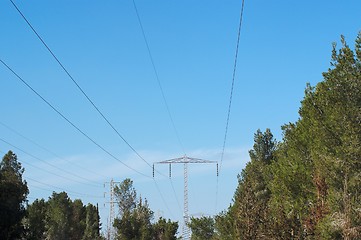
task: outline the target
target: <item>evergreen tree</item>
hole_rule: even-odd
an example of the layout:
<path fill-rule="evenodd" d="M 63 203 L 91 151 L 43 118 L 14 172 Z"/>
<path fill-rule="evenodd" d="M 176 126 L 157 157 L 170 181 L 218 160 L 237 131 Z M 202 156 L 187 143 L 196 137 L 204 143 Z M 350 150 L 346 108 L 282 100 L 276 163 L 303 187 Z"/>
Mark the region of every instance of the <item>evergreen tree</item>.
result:
<path fill-rule="evenodd" d="M 323 74 L 324 80 L 316 85 L 316 87 L 307 86 L 304 99 L 300 109 L 300 119 L 294 124 L 284 125 L 284 140 L 277 154 L 277 161 L 272 166 L 273 179 L 271 183 L 273 216 L 276 220 L 275 231 L 286 233 L 283 238 L 294 239 L 361 239 L 361 216 L 358 210 L 361 206 L 361 200 L 359 192 L 361 180 L 360 176 L 361 142 L 361 94 L 361 33 L 356 40 L 355 52 L 347 45 L 345 38 L 341 37 L 342 48 L 337 51 L 335 43 L 333 47 L 331 68 Z"/>
<path fill-rule="evenodd" d="M 119 218 L 115 219 L 114 224 L 117 230 L 119 240 L 135 240 L 139 239 L 146 240 L 152 240 L 152 226 L 151 221 L 153 217 L 153 213 L 150 209 L 146 200 L 143 202 L 141 198 L 137 204 L 136 202 L 136 207 L 131 211 L 126 211 L 119 220 Z"/>
<path fill-rule="evenodd" d="M 236 217 L 235 212 L 235 207 L 231 205 L 228 209 L 227 211 L 223 211 L 216 216 L 215 219 L 215 230 L 214 239 L 219 240 L 230 240 L 237 239 L 236 234 L 236 230 L 237 228 L 235 223 Z"/>
<path fill-rule="evenodd" d="M 268 226 L 270 210 L 268 204 L 271 195 L 268 185 L 271 178 L 269 171 L 269 165 L 274 159 L 274 153 L 276 149 L 277 143 L 273 138 L 273 136 L 270 130 L 266 129 L 267 130 L 263 133 L 258 129 L 254 136 L 254 144 L 253 149 L 249 151 L 251 160 L 246 167 L 238 177 L 239 184 L 234 197 L 234 206 L 233 210 L 236 217 L 235 221 L 237 238 L 242 239 L 267 239 L 269 228 Z"/>
<path fill-rule="evenodd" d="M 57 193 L 53 192 L 52 196 L 50 197 L 48 202 L 47 221 L 47 234 L 46 232 L 47 238 L 45 239 L 58 240 L 64 240 L 71 239 L 71 227 L 72 210 L 71 201 L 68 196 L 66 192 Z"/>
<path fill-rule="evenodd" d="M 47 204 L 44 199 L 38 200 L 37 198 L 32 204 L 27 207 L 27 216 L 25 222 L 26 222 L 27 232 L 26 239 L 31 240 L 40 240 L 45 239 L 46 235 L 46 220 Z"/>
<path fill-rule="evenodd" d="M 85 207 L 80 199 L 75 199 L 71 204 L 71 217 L 70 222 L 71 228 L 70 239 L 77 240 L 79 240 L 83 238 L 85 227 L 86 229 L 86 207 Z"/>
<path fill-rule="evenodd" d="M 102 239 L 100 235 L 100 227 L 101 229 L 100 223 L 100 219 L 98 211 L 98 207 L 95 206 L 91 204 L 88 204 L 86 208 L 86 226 L 82 240 L 95 240 Z"/>
<path fill-rule="evenodd" d="M 190 220 L 189 226 L 191 230 L 192 233 L 191 238 L 193 240 L 197 240 L 210 239 L 213 237 L 214 233 L 215 223 L 213 218 L 211 217 L 206 217 L 196 218 L 192 217 Z"/>
<path fill-rule="evenodd" d="M 272 224 L 270 228 L 271 234 L 274 238 L 295 239 L 302 239 L 308 234 L 312 234 L 312 223 L 308 220 L 309 229 L 306 229 L 306 219 L 310 216 L 312 207 L 316 207 L 316 189 L 313 177 L 315 172 L 313 161 L 310 154 L 310 140 L 309 135 L 304 131 L 308 128 L 301 121 L 296 124 L 291 124 L 283 126 L 284 136 L 283 142 L 279 146 L 276 156 L 277 160 L 271 164 L 271 170 L 272 178 L 269 184 L 271 195 L 269 205 L 271 212 Z"/>
<path fill-rule="evenodd" d="M 27 185 L 26 181 L 23 181 L 22 177 L 24 170 L 21 165 L 17 160 L 17 156 L 13 152 L 9 151 L 3 158 L 0 164 L 0 239 L 17 239 L 21 237 L 24 233 L 24 227 L 21 221 L 25 215 L 25 205 L 27 196 L 29 191 Z"/>
<path fill-rule="evenodd" d="M 359 192 L 361 179 L 360 175 L 361 167 L 361 101 L 361 60 L 360 56 L 361 48 L 361 32 L 356 39 L 355 52 L 348 46 L 343 36 L 341 36 L 342 47 L 337 51 L 336 44 L 333 45 L 331 68 L 323 74 L 325 80 L 319 83 L 309 94 L 303 102 L 300 113 L 303 119 L 307 120 L 310 126 L 308 133 L 313 139 L 312 143 L 311 154 L 320 179 L 324 179 L 324 184 L 327 188 L 325 200 L 329 213 L 317 228 L 317 232 L 323 239 L 332 239 L 341 235 L 343 239 L 361 239 L 361 218 L 359 210 L 361 206 L 361 196 Z"/>
<path fill-rule="evenodd" d="M 137 196 L 135 188 L 133 186 L 133 182 L 131 179 L 127 178 L 127 179 L 123 180 L 120 184 L 115 186 L 114 191 L 115 197 L 116 197 L 119 209 L 119 213 L 121 216 L 130 212 L 136 207 Z"/>
<path fill-rule="evenodd" d="M 115 195 L 120 210 L 119 215 L 114 221 L 114 226 L 117 230 L 117 239 L 122 240 L 147 240 L 160 239 L 165 240 L 170 239 L 176 239 L 178 224 L 170 221 L 166 222 L 164 219 L 160 219 L 156 224 L 152 224 L 153 216 L 153 212 L 149 207 L 147 200 L 143 200 L 140 196 L 138 200 L 135 188 L 133 186 L 133 181 L 129 179 L 126 179 L 119 184 L 120 185 L 115 187 Z"/>
<path fill-rule="evenodd" d="M 177 222 L 173 222 L 168 219 L 168 221 L 165 220 L 167 219 L 161 218 L 153 225 L 153 239 L 156 240 L 175 240 L 177 239 L 176 235 L 178 230 L 178 224 Z"/>
<path fill-rule="evenodd" d="M 150 209 L 146 200 L 143 202 L 141 198 L 138 201 L 136 191 L 133 186 L 133 181 L 129 179 L 124 179 L 119 185 L 114 188 L 116 199 L 118 203 L 119 208 L 119 212 L 120 218 L 116 218 L 114 222 L 114 227 L 117 229 L 118 239 L 125 239 L 129 240 L 134 239 L 151 239 L 151 221 L 153 217 L 153 213 Z"/>

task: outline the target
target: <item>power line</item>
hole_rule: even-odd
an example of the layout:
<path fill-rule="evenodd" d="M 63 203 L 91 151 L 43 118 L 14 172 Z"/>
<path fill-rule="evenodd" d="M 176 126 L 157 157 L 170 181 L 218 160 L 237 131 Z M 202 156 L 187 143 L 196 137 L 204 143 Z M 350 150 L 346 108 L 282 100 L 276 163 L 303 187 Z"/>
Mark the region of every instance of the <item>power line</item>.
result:
<path fill-rule="evenodd" d="M 79 193 L 75 193 L 71 191 L 70 192 L 65 189 L 58 187 L 53 186 L 51 187 L 56 188 L 62 191 L 63 191 L 78 195 L 79 196 L 95 198 L 104 198 L 101 196 L 96 196 L 90 195 Z M 29 188 L 34 188 L 45 191 L 50 192 L 54 192 L 54 190 L 53 189 L 49 189 L 41 187 L 34 185 L 29 185 Z M 27 179 L 31 181 L 33 181 L 34 180 L 27 177 L 24 177 L 26 181 Z M 27 196 L 27 198 L 32 198 L 30 199 L 36 200 L 36 198 L 31 197 Z M 40 183 L 42 182 L 37 181 L 37 183 L 45 185 L 45 183 Z M 49 186 L 51 186 L 50 184 Z"/>
<path fill-rule="evenodd" d="M 159 194 L 163 202 L 164 203 L 166 208 L 172 217 L 173 219 L 174 217 L 171 210 L 170 209 L 166 203 L 166 202 L 162 193 L 161 192 L 159 187 L 154 177 L 153 179 L 154 183 Z"/>
<path fill-rule="evenodd" d="M 236 72 L 237 66 L 238 54 L 239 48 L 240 36 L 242 25 L 243 14 L 244 6 L 244 0 L 242 0 L 242 5 L 241 9 L 240 20 L 239 24 L 237 41 L 235 55 L 234 65 L 233 69 L 232 82 L 230 94 L 228 109 L 227 116 L 225 131 L 221 156 L 221 160 L 219 170 L 219 173 L 221 170 L 224 154 L 227 137 L 228 132 L 229 122 L 231 110 L 233 94 L 234 85 Z"/>
<path fill-rule="evenodd" d="M 7 125 L 0 121 L 0 124 L 17 135 L 30 142 L 41 149 L 49 153 L 55 157 L 61 160 L 63 160 L 74 166 L 76 166 L 79 168 L 92 174 L 94 174 L 105 178 L 106 176 L 100 174 L 87 168 L 84 167 L 86 166 L 81 166 L 77 164 L 59 156 L 53 152 L 42 146 L 33 140 L 25 136 Z"/>
<path fill-rule="evenodd" d="M 16 146 L 1 138 L 0 137 L 0 141 L 1 141 L 18 150 L 29 156 L 42 162 L 60 171 L 64 172 L 68 174 L 84 180 L 88 182 L 92 182 L 90 180 L 80 176 L 71 172 L 58 167 L 29 153 Z M 91 183 L 86 183 L 71 179 L 68 178 L 46 170 L 39 167 L 37 167 L 31 164 L 27 164 L 33 167 L 35 167 L 41 170 L 68 180 L 77 182 L 83 184 L 95 187 L 101 187 L 100 185 L 90 184 Z"/>
<path fill-rule="evenodd" d="M 58 189 L 62 191 L 66 191 L 68 193 L 74 194 L 80 196 L 94 198 L 104 198 L 101 196 L 97 196 L 85 194 L 73 191 L 70 191 L 63 188 L 57 187 L 53 185 L 45 183 L 39 181 L 29 177 L 26 177 L 24 178 L 32 181 L 43 185 L 46 186 L 53 188 Z"/>
<path fill-rule="evenodd" d="M 126 144 L 136 155 L 150 167 L 152 167 L 130 144 L 119 132 L 110 122 L 95 104 L 80 86 L 70 73 L 56 56 L 54 53 L 42 38 L 20 10 L 12 0 L 9 0 L 27 24 L 57 62 L 67 75 L 81 92 L 95 109 L 107 123 Z M 139 15 L 134 1 L 133 0 L 134 5 L 142 31 L 144 39 L 145 39 L 149 54 L 156 76 L 167 110 L 175 132 L 180 145 L 184 153 L 184 148 L 180 140 L 179 135 L 176 128 L 166 100 L 162 86 L 159 79 L 158 75 L 150 50 L 148 42 L 147 42 L 143 27 L 141 23 Z M 109 155 L 116 159 L 122 163 L 129 168 L 139 173 L 144 176 L 149 177 L 142 173 L 141 173 L 125 164 L 115 157 L 102 147 L 89 137 L 60 113 L 50 105 L 53 109 L 57 112 L 67 121 L 80 132 Z M 160 171 L 159 174 L 164 176 Z M 10 70 L 10 68 L 5 64 Z"/>
<path fill-rule="evenodd" d="M 84 132 L 66 117 L 56 108 L 33 88 L 22 78 L 11 68 L 2 60 L 0 58 L 0 62 L 9 70 L 25 85 L 35 94 L 44 102 L 54 111 L 59 115 L 74 128 L 90 141 L 107 154 L 112 158 L 121 163 L 121 164 L 139 174 L 148 178 L 152 178 L 150 176 L 143 173 L 131 167 L 119 159 L 107 150 L 101 145 L 94 140 Z"/>
<path fill-rule="evenodd" d="M 135 1 L 136 0 L 133 0 L 133 4 L 138 21 L 139 25 L 141 29 L 142 35 L 147 48 L 147 50 L 152 66 L 158 85 L 161 92 L 162 98 L 164 103 L 170 120 L 175 134 L 179 144 L 184 154 L 185 155 L 186 155 L 185 150 L 179 135 L 176 127 L 166 98 L 165 95 L 158 73 L 150 48 L 145 32 Z M 182 212 L 180 205 L 172 180 L 170 178 L 170 183 L 180 211 Z M 156 170 L 155 171 L 162 175 L 164 175 L 163 174 Z M 154 167 L 153 170 L 154 171 Z"/>
<path fill-rule="evenodd" d="M 77 182 L 79 183 L 88 185 L 88 184 L 74 180 L 58 174 L 47 170 L 39 167 L 30 163 L 26 161 L 23 161 L 23 163 L 32 167 L 39 170 L 50 174 L 55 176 L 59 177 L 68 181 L 72 181 Z M 20 151 L 21 151 L 26 154 L 28 153 L 24 152 L 16 147 L 14 145 L 14 148 L 16 148 Z M 2 151 L 0 151 L 1 152 L 4 154 L 7 154 Z M 7 143 L 6 141 L 5 143 Z M 91 186 L 93 186 L 92 184 Z"/>
<path fill-rule="evenodd" d="M 175 195 L 177 204 L 180 211 L 182 212 L 182 209 L 176 193 L 173 183 L 172 179 L 170 177 L 171 188 L 172 186 L 173 194 Z"/>
<path fill-rule="evenodd" d="M 25 16 L 16 5 L 13 1 L 14 0 L 10 0 L 10 1 L 27 24 L 42 43 L 53 57 L 63 70 L 76 86 L 78 89 L 82 94 L 88 101 L 99 114 L 115 132 L 132 151 L 143 161 L 150 167 L 152 168 L 151 164 L 148 163 L 136 150 L 119 132 L 108 119 L 100 110 L 97 106 L 86 93 L 65 67 L 46 43 L 27 19 Z"/>
<path fill-rule="evenodd" d="M 224 155 L 227 137 L 228 132 L 229 122 L 231 110 L 233 94 L 234 85 L 236 72 L 237 66 L 238 55 L 240 38 L 241 31 L 244 7 L 244 0 L 242 0 L 242 4 L 240 14 L 240 18 L 238 30 L 236 47 L 234 64 L 232 78 L 232 82 L 228 107 L 227 117 L 225 131 L 221 155 L 219 170 L 219 174 L 220 174 L 222 166 Z M 216 190 L 216 210 L 217 212 L 218 197 L 219 181 L 219 177 L 217 177 Z"/>
<path fill-rule="evenodd" d="M 156 186 L 156 188 L 164 203 L 164 204 L 170 213 L 172 216 L 172 214 L 160 190 L 154 178 L 139 171 L 129 166 L 116 157 L 103 147 L 94 140 L 91 138 L 78 127 L 67 118 L 49 102 L 43 97 L 33 88 L 22 78 L 11 68 L 2 60 L 0 58 L 0 62 L 9 70 L 24 84 L 34 93 L 40 98 L 50 107 L 59 115 L 79 132 L 94 144 L 97 146 L 114 159 L 118 161 L 128 168 L 147 178 L 152 178 Z"/>
<path fill-rule="evenodd" d="M 128 168 L 138 173 L 143 176 L 148 178 L 152 178 L 156 186 L 156 188 L 158 192 L 161 197 L 164 204 L 168 210 L 171 215 L 172 215 L 172 213 L 169 208 L 163 196 L 155 179 L 131 167 L 124 163 L 119 159 L 112 154 L 94 140 L 91 138 L 78 127 L 67 118 L 58 110 L 52 105 L 43 97 L 33 88 L 22 78 L 11 68 L 2 60 L 0 58 L 0 62 L 8 69 L 23 83 L 34 93 L 39 97 L 60 116 L 77 130 L 84 136 L 97 146 L 114 159 L 118 161 Z"/>
<path fill-rule="evenodd" d="M 169 117 L 176 136 L 179 144 L 180 145 L 184 155 L 186 154 L 185 151 L 184 147 L 180 138 L 176 127 L 168 104 L 165 96 L 163 88 L 161 82 L 159 78 L 158 72 L 156 68 L 154 60 L 150 50 L 150 48 L 145 32 L 139 13 L 136 5 L 135 0 L 133 0 L 133 4 L 141 30 L 143 38 L 145 42 L 147 49 L 147 50 L 152 66 L 158 85 L 160 89 L 163 100 Z"/>

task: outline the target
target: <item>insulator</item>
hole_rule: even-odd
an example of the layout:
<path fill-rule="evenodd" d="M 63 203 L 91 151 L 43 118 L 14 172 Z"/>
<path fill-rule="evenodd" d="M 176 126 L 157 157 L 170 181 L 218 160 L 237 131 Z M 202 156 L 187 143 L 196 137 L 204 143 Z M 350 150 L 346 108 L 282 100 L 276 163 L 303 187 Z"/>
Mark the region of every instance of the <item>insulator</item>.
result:
<path fill-rule="evenodd" d="M 154 177 L 154 171 L 155 173 L 154 168 L 154 163 L 153 166 L 153 179 Z"/>
<path fill-rule="evenodd" d="M 169 178 L 171 178 L 171 164 L 169 164 Z"/>
<path fill-rule="evenodd" d="M 218 162 L 217 165 L 217 178 L 219 175 Z"/>

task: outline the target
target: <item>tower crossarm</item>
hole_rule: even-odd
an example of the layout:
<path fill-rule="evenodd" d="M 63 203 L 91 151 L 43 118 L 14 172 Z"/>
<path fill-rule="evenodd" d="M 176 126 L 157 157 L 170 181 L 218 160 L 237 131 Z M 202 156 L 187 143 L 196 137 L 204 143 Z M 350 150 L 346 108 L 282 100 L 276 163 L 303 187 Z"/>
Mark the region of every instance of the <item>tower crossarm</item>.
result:
<path fill-rule="evenodd" d="M 205 159 L 194 158 L 186 156 L 183 156 L 183 157 L 171 159 L 158 162 L 155 162 L 155 164 L 164 164 L 181 163 L 217 163 L 217 161 L 203 160 Z"/>
<path fill-rule="evenodd" d="M 184 220 L 183 231 L 183 238 L 181 239 L 188 240 L 190 239 L 190 230 L 188 225 L 189 221 L 188 206 L 188 165 L 189 163 L 196 164 L 196 163 L 203 164 L 217 164 L 217 177 L 218 175 L 218 162 L 216 161 L 212 161 L 196 158 L 189 157 L 185 155 L 183 157 L 175 158 L 158 162 L 154 162 L 153 165 L 153 178 L 154 176 L 154 164 L 169 164 L 169 178 L 171 178 L 171 165 L 174 164 L 183 164 L 184 166 L 184 205 L 183 216 Z"/>

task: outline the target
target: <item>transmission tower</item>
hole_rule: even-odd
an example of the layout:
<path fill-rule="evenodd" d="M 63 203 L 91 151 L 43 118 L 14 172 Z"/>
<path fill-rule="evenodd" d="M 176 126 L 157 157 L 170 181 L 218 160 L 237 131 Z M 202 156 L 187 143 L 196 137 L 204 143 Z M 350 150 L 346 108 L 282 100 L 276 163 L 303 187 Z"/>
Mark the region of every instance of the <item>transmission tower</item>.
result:
<path fill-rule="evenodd" d="M 201 159 L 188 157 L 185 154 L 183 157 L 166 160 L 165 161 L 155 162 L 153 165 L 153 178 L 154 176 L 154 164 L 169 164 L 169 178 L 171 178 L 171 165 L 174 164 L 183 164 L 184 166 L 184 204 L 183 217 L 184 221 L 182 239 L 186 240 L 190 239 L 190 230 L 188 226 L 189 221 L 188 206 L 188 164 L 191 163 L 197 163 L 201 164 L 210 163 L 216 163 L 217 165 L 217 177 L 218 175 L 218 162 L 214 161 L 205 160 Z"/>
<path fill-rule="evenodd" d="M 107 232 L 107 240 L 113 240 L 115 237 L 115 231 L 113 226 L 115 217 L 115 206 L 116 200 L 115 202 L 114 188 L 115 184 L 121 183 L 119 182 L 115 182 L 112 178 L 110 182 L 104 182 L 106 183 L 104 184 L 109 183 L 110 187 L 109 198 L 110 196 L 110 202 L 109 200 L 110 208 L 109 217 L 108 221 Z"/>

